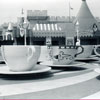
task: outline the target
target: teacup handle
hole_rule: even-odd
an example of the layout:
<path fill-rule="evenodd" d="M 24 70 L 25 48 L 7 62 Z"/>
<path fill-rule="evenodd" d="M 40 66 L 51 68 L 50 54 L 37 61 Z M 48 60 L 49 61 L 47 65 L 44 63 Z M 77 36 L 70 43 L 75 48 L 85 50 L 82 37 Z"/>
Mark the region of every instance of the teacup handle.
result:
<path fill-rule="evenodd" d="M 80 52 L 76 54 L 75 53 L 75 57 L 84 52 L 84 48 L 82 46 L 78 46 L 77 49 L 80 47 L 81 47 L 81 52 Z"/>
<path fill-rule="evenodd" d="M 27 60 L 28 62 L 31 58 L 32 60 L 33 55 L 35 51 L 35 49 L 32 45 L 32 47 L 28 47 L 28 56 Z"/>
<path fill-rule="evenodd" d="M 94 50 L 93 50 L 96 56 L 100 57 L 100 54 L 96 51 L 98 47 L 99 52 L 100 50 L 100 45 L 98 45 L 94 47 Z"/>

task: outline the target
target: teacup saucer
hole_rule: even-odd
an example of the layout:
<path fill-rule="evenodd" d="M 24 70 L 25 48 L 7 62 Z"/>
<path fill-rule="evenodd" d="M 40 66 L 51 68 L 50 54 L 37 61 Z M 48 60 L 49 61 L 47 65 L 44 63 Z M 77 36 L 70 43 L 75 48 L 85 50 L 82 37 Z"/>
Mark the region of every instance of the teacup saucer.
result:
<path fill-rule="evenodd" d="M 78 62 L 74 62 L 70 64 L 66 65 L 54 65 L 52 61 L 46 61 L 39 64 L 44 65 L 52 67 L 72 67 L 84 65 L 86 63 Z"/>
<path fill-rule="evenodd" d="M 75 58 L 75 60 L 80 61 L 97 61 L 98 59 L 99 58 L 95 56 L 91 57 L 93 56 L 86 58 Z"/>
<path fill-rule="evenodd" d="M 32 71 L 28 71 L 16 72 L 10 70 L 8 66 L 5 65 L 5 66 L 0 67 L 0 74 L 9 75 L 18 75 L 22 74 L 20 75 L 27 74 L 34 74 L 47 72 L 51 70 L 51 68 L 47 66 L 43 65 L 36 65 L 35 68 L 34 67 Z"/>

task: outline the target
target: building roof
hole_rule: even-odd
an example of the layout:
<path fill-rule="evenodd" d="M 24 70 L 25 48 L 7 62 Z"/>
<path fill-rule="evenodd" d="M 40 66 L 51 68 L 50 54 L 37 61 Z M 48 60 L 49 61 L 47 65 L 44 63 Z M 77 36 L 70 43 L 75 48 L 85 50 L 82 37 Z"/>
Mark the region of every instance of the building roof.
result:
<path fill-rule="evenodd" d="M 37 10 L 31 11 L 33 10 L 28 10 L 27 13 L 27 19 L 30 20 L 47 20 L 48 16 L 47 14 L 47 10 Z"/>
<path fill-rule="evenodd" d="M 93 26 L 95 23 L 98 27 L 99 30 L 99 26 L 98 23 L 92 14 L 87 4 L 86 0 L 82 0 L 82 3 L 80 9 L 76 18 L 74 21 L 74 25 L 78 20 L 79 24 L 79 27 L 80 35 L 85 36 L 87 35 L 92 36 L 93 34 Z M 85 32 L 84 33 L 84 31 L 85 31 Z"/>

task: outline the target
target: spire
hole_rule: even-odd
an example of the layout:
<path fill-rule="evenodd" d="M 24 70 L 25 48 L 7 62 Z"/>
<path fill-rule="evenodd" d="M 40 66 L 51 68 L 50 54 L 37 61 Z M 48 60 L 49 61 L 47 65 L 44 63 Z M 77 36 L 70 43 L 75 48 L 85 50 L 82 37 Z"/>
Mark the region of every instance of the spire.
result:
<path fill-rule="evenodd" d="M 74 25 L 78 20 L 79 24 L 79 29 L 80 33 L 82 31 L 87 31 L 92 30 L 94 24 L 96 24 L 98 27 L 98 24 L 96 20 L 92 14 L 87 4 L 86 0 L 82 0 L 82 3 L 80 9 L 76 18 L 74 21 Z"/>

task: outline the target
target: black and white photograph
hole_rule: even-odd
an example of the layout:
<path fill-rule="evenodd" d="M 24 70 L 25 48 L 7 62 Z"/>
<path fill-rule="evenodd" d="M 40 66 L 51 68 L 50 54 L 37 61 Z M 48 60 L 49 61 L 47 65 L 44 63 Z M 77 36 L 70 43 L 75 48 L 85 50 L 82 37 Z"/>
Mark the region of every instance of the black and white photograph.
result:
<path fill-rule="evenodd" d="M 46 99 L 50 100 L 59 99 L 100 99 L 100 0 L 0 0 L 0 100 L 15 99 L 27 99 L 25 100 L 34 99 L 42 99 L 40 100 Z"/>

